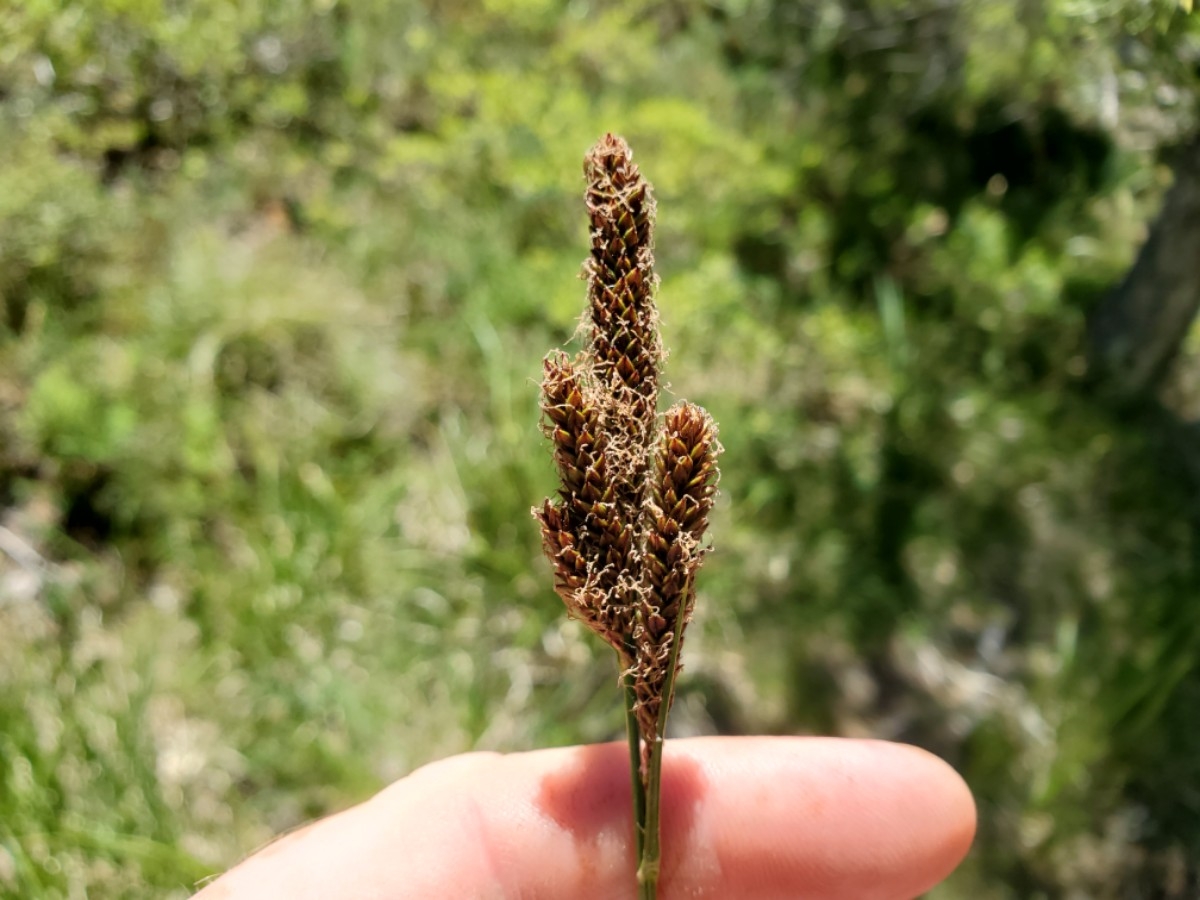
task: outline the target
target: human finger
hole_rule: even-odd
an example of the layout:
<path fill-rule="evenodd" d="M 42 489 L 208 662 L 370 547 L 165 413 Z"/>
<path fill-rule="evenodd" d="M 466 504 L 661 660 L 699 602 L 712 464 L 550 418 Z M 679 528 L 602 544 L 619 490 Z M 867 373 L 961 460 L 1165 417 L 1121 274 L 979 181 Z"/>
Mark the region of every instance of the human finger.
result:
<path fill-rule="evenodd" d="M 945 877 L 967 852 L 975 830 L 975 809 L 966 786 L 947 764 L 916 748 L 882 742 L 811 738 L 710 738 L 669 741 L 664 759 L 662 900 L 686 897 L 893 900 L 916 897 Z M 627 748 L 617 743 L 507 755 L 470 754 L 426 766 L 358 807 L 318 823 L 267 848 L 206 889 L 202 900 L 406 898 L 593 898 L 611 900 L 635 897 Z"/>

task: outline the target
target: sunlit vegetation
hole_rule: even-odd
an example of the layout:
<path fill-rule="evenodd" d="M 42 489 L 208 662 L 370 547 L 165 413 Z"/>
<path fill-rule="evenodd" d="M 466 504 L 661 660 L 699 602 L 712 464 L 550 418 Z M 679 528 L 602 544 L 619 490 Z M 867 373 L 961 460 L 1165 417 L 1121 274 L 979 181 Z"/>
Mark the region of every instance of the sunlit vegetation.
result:
<path fill-rule="evenodd" d="M 36 0 L 0 9 L 0 897 L 179 897 L 277 832 L 361 798 L 427 760 L 476 747 L 506 750 L 622 737 L 611 657 L 563 617 L 528 509 L 553 490 L 555 474 L 536 406 L 542 355 L 574 334 L 580 303 L 582 152 L 608 130 L 628 137 L 657 190 L 659 299 L 669 378 L 721 423 L 723 481 L 673 721 L 678 731 L 868 734 L 924 744 L 962 770 L 981 804 L 981 839 L 939 898 L 1192 897 L 1200 877 L 1200 583 L 1196 476 L 1172 449 L 1200 394 L 1200 340 L 1193 334 L 1149 398 L 1117 405 L 1092 383 L 1087 315 L 1129 268 L 1171 181 L 1170 154 L 1195 134 L 1200 28 L 1177 2 L 1012 4 L 937 0 L 464 2 Z"/>

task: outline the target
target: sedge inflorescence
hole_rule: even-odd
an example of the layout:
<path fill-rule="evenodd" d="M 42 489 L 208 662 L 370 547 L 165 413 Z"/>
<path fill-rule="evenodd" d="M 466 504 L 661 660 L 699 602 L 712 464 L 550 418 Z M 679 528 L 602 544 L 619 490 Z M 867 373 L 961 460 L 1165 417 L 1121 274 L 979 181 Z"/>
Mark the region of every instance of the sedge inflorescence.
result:
<path fill-rule="evenodd" d="M 653 252 L 655 204 L 651 185 L 642 177 L 625 140 L 609 134 L 587 153 L 584 168 L 592 250 L 584 266 L 589 307 L 583 325 L 586 347 L 574 358 L 555 350 L 545 360 L 540 404 L 561 482 L 559 494 L 533 511 L 541 526 L 545 552 L 554 565 L 556 589 L 570 612 L 613 647 L 634 694 L 643 776 L 669 706 L 684 628 L 691 616 L 695 597 L 694 576 L 706 553 L 702 540 L 716 492 L 718 443 L 716 425 L 704 408 L 682 401 L 660 416 L 657 408 L 664 353 L 659 334 Z"/>

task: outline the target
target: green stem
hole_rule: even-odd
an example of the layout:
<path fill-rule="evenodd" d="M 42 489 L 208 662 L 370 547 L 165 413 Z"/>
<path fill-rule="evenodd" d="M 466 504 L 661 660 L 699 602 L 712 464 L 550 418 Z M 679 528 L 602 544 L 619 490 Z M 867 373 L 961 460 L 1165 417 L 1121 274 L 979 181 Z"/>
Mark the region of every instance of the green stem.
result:
<path fill-rule="evenodd" d="M 649 764 L 646 818 L 646 836 L 637 875 L 639 886 L 639 900 L 657 900 L 657 891 L 660 863 L 660 844 L 659 823 L 661 763 L 663 742 L 661 737 L 656 735 L 655 741 L 652 747 Z"/>
<path fill-rule="evenodd" d="M 664 679 L 653 744 L 651 748 L 646 788 L 646 825 L 643 849 L 638 870 L 639 900 L 656 900 L 661 861 L 660 823 L 662 758 L 665 740 L 666 724 L 673 696 L 678 658 L 686 616 L 687 602 L 690 596 L 691 585 L 690 578 L 682 593 L 681 604 L 675 625 L 671 650 Z"/>
<path fill-rule="evenodd" d="M 618 665 L 623 667 L 622 682 L 624 690 L 627 737 L 629 746 L 634 818 L 636 858 L 640 866 L 644 851 L 646 828 L 646 794 L 640 771 L 640 752 L 639 731 L 635 708 L 637 701 L 633 675 L 623 664 L 618 654 Z"/>

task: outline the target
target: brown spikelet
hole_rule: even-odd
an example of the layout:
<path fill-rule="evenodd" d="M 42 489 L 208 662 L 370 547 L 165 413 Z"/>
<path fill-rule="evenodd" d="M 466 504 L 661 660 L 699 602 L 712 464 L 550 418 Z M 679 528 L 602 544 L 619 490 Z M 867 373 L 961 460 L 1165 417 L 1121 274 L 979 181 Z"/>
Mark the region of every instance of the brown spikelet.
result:
<path fill-rule="evenodd" d="M 653 267 L 653 226 L 656 207 L 650 186 L 641 176 L 626 142 L 617 136 L 607 135 L 586 156 L 584 168 L 588 184 L 586 200 L 591 226 L 591 254 L 585 265 L 592 327 L 591 346 L 597 376 L 610 388 L 626 394 L 622 399 L 634 406 L 629 417 L 647 424 L 653 422 L 662 354 L 653 295 L 658 283 Z"/>
<path fill-rule="evenodd" d="M 561 351 L 552 354 L 544 361 L 543 396 L 542 408 L 545 416 L 544 429 L 554 443 L 554 456 L 562 484 L 562 499 L 578 506 L 585 516 L 595 503 L 611 501 L 604 471 L 606 459 L 604 451 L 608 441 L 606 433 L 600 428 L 599 411 L 596 405 L 585 400 L 584 392 L 587 388 L 576 371 L 574 364 Z"/>
<path fill-rule="evenodd" d="M 584 397 L 593 393 L 564 353 L 553 353 L 545 359 L 542 392 L 543 425 L 554 446 L 554 455 L 561 482 L 558 504 L 547 499 L 535 515 L 541 523 L 545 553 L 556 565 L 556 588 L 570 612 L 603 637 L 626 660 L 633 613 L 614 602 L 618 579 L 625 567 L 632 543 L 632 529 L 619 515 L 608 463 L 609 435 L 601 429 L 599 408 Z"/>
<path fill-rule="evenodd" d="M 656 417 L 659 382 L 663 356 L 654 296 L 659 281 L 654 271 L 653 234 L 656 207 L 651 186 L 642 177 L 625 140 L 609 134 L 586 155 L 584 166 L 587 188 L 585 197 L 590 223 L 591 253 L 583 268 L 588 284 L 589 319 L 588 350 L 597 384 L 607 395 L 611 431 L 624 434 L 613 460 L 613 477 L 625 507 L 639 509 L 644 498 L 645 465 Z"/>
<path fill-rule="evenodd" d="M 664 696 L 664 686 L 672 658 L 677 672 L 684 629 L 691 617 L 694 600 L 694 576 L 706 552 L 700 543 L 715 497 L 718 474 L 716 460 L 720 449 L 712 416 L 700 407 L 683 401 L 666 413 L 663 432 L 655 454 L 652 497 L 647 511 L 651 521 L 646 530 L 643 561 L 646 589 L 642 594 L 635 634 L 635 687 L 638 697 L 638 720 L 643 739 L 643 755 L 657 730 L 661 704 L 672 699 Z M 673 647 L 678 638 L 680 648 Z"/>

